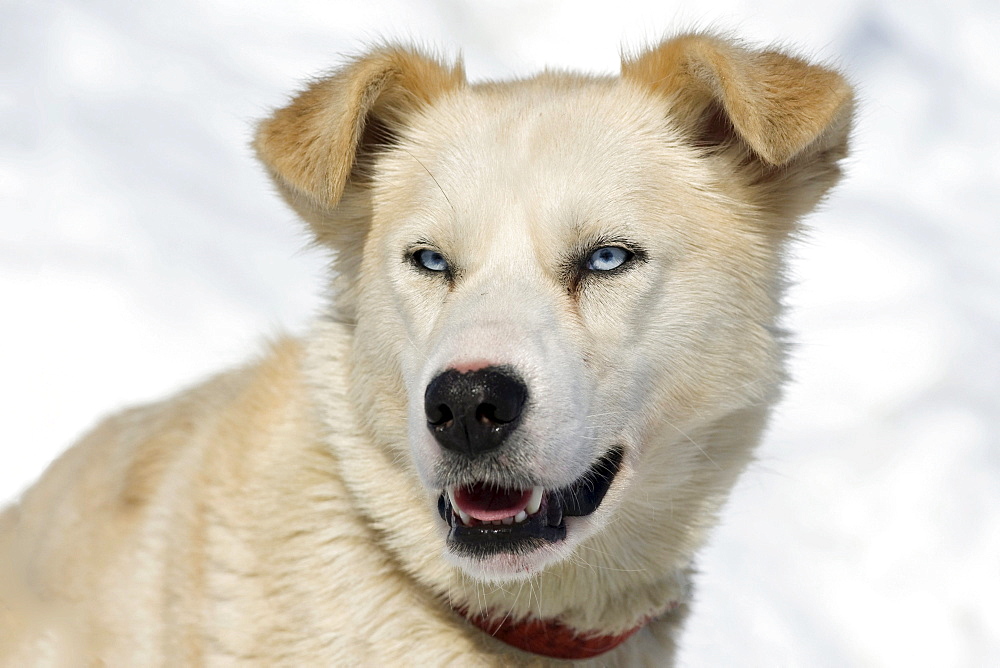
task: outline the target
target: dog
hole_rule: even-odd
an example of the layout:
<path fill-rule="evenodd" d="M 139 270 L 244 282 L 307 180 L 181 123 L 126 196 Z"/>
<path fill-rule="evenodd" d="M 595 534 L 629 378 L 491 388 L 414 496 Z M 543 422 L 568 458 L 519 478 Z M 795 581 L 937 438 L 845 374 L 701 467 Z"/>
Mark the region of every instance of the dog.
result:
<path fill-rule="evenodd" d="M 1 656 L 12 665 L 103 663 L 107 665 L 528 665 L 567 660 L 613 665 L 669 665 L 691 600 L 694 559 L 735 481 L 750 460 L 781 390 L 786 342 L 780 323 L 785 248 L 807 214 L 838 180 L 847 151 L 854 105 L 851 87 L 839 73 L 776 50 L 755 50 L 726 37 L 694 32 L 624 57 L 619 77 L 547 72 L 520 81 L 468 84 L 462 69 L 408 47 L 379 46 L 311 84 L 260 124 L 253 145 L 280 193 L 331 255 L 331 303 L 305 337 L 276 340 L 258 359 L 157 404 L 133 408 L 106 420 L 66 453 L 0 519 Z"/>

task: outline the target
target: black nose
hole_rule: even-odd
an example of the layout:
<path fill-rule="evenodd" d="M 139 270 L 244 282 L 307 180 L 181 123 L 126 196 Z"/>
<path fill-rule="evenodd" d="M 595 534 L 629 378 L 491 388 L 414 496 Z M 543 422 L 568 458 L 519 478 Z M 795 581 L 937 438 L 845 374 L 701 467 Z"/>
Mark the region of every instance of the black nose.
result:
<path fill-rule="evenodd" d="M 431 432 L 442 447 L 472 457 L 498 448 L 518 425 L 528 395 L 526 386 L 511 370 L 500 367 L 487 367 L 465 373 L 452 369 L 443 372 L 430 382 L 425 391 L 425 411 Z"/>

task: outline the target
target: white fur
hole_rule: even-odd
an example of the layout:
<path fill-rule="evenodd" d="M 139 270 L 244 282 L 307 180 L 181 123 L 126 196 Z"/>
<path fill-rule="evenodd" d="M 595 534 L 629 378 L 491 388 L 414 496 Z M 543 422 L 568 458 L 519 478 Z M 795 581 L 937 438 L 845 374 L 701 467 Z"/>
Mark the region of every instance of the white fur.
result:
<path fill-rule="evenodd" d="M 676 631 L 687 612 L 693 559 L 735 479 L 748 462 L 782 383 L 783 344 L 778 331 L 783 244 L 796 219 L 834 182 L 845 128 L 821 90 L 808 119 L 737 117 L 756 112 L 748 91 L 699 87 L 691 61 L 746 69 L 750 83 L 767 61 L 726 42 L 695 36 L 680 58 L 652 52 L 647 69 L 666 68 L 663 78 L 646 83 L 641 72 L 614 79 L 548 73 L 527 81 L 470 87 L 406 51 L 376 52 L 310 89 L 265 126 L 257 147 L 283 193 L 335 255 L 334 304 L 303 341 L 280 341 L 261 360 L 166 401 L 113 417 L 61 458 L 20 503 L 0 516 L 0 567 L 16 576 L 0 587 L 9 632 L 0 641 L 0 657 L 92 658 L 113 665 L 165 664 L 327 665 L 331 663 L 488 665 L 539 660 L 502 645 L 462 620 L 452 607 L 501 619 L 552 618 L 583 633 L 618 633 L 650 620 L 640 633 L 596 663 L 663 666 L 672 656 Z M 624 449 L 622 468 L 596 513 L 566 519 L 567 539 L 525 554 L 476 558 L 453 553 L 437 510 L 443 453 L 427 428 L 422 399 L 430 379 L 451 366 L 483 362 L 515 368 L 530 390 L 522 423 L 505 445 L 502 475 L 555 489 L 568 486 L 614 446 Z M 578 272 L 572 263 L 595 246 L 627 242 L 641 246 L 645 257 L 619 273 Z M 703 112 L 712 94 L 732 104 L 730 133 L 709 149 L 695 138 L 717 132 Z M 415 244 L 431 244 L 448 259 L 455 279 L 419 270 L 406 257 Z M 395 134 L 385 152 L 363 155 L 362 129 L 379 120 Z M 751 134 L 766 121 L 791 138 L 786 141 Z M 798 86 L 800 61 L 788 60 L 790 87 Z M 757 155 L 781 155 L 785 164 L 767 164 Z M 347 176 L 355 160 L 368 171 Z M 677 90 L 658 90 L 673 75 Z"/>

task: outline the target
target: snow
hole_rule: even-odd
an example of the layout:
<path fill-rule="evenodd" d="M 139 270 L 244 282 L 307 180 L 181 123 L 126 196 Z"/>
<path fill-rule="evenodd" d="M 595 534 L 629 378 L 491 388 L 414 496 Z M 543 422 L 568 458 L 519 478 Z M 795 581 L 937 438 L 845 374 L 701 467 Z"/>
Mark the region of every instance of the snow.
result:
<path fill-rule="evenodd" d="M 605 3 L 510 0 L 345 3 L 177 0 L 164 3 L 9 0 L 0 6 L 0 378 L 0 499 L 13 498 L 99 416 L 132 403 L 160 397 L 259 350 L 263 338 L 281 331 L 301 332 L 320 304 L 324 258 L 307 248 L 305 229 L 277 199 L 247 147 L 253 123 L 308 78 L 369 42 L 387 36 L 438 46 L 447 55 L 462 52 L 471 78 L 527 75 L 546 65 L 614 72 L 621 44 L 631 49 L 670 31 L 698 25 L 728 29 L 756 43 L 778 43 L 843 67 L 861 90 L 860 118 L 848 178 L 810 222 L 812 232 L 797 248 L 788 324 L 797 334 L 792 382 L 755 467 L 742 479 L 700 564 L 697 603 L 681 647 L 683 666 L 1000 666 L 1000 239 L 1000 123 L 999 3 L 988 0 L 941 3 L 892 0 L 817 2 L 713 0 L 691 5 L 632 0 Z"/>

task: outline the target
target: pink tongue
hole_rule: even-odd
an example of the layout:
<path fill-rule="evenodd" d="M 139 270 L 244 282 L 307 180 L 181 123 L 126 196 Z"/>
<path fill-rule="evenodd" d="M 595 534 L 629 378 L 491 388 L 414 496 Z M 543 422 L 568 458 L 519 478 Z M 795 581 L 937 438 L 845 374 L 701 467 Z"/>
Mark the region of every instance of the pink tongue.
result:
<path fill-rule="evenodd" d="M 525 509 L 531 497 L 531 490 L 499 489 L 488 487 L 483 483 L 477 483 L 471 486 L 465 486 L 457 488 L 454 493 L 456 505 L 467 515 L 481 521 L 492 521 L 514 516 Z"/>

